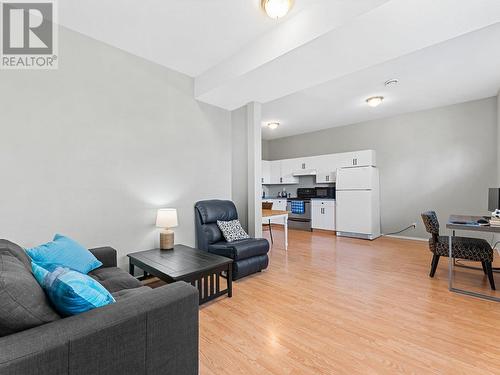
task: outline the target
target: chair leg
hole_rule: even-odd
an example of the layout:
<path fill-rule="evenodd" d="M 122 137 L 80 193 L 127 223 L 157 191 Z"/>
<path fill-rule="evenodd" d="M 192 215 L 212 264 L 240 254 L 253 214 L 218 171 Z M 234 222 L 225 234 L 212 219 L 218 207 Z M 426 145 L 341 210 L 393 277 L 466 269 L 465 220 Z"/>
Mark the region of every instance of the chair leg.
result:
<path fill-rule="evenodd" d="M 269 223 L 270 235 L 272 245 L 274 243 L 273 239 L 272 228 L 271 220 L 269 218 Z"/>
<path fill-rule="evenodd" d="M 489 275 L 488 274 L 485 262 L 483 261 L 482 260 L 482 265 L 483 271 L 485 275 Z"/>
<path fill-rule="evenodd" d="M 487 261 L 484 262 L 486 267 L 488 279 L 489 279 L 490 286 L 492 290 L 496 290 L 495 285 L 492 268 L 491 262 Z"/>
<path fill-rule="evenodd" d="M 433 256 L 431 264 L 431 270 L 429 275 L 431 278 L 434 277 L 439 261 L 440 257 L 439 255 L 433 254 Z"/>

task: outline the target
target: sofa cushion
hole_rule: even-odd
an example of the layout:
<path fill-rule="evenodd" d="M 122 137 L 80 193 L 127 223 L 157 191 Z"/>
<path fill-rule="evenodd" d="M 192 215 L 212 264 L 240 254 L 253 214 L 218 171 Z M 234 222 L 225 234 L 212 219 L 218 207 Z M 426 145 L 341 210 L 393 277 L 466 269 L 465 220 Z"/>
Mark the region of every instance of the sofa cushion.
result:
<path fill-rule="evenodd" d="M 261 238 L 255 239 L 250 238 L 236 241 L 230 243 L 223 241 L 218 242 L 209 246 L 209 252 L 219 255 L 224 256 L 237 260 L 245 259 L 256 256 L 261 255 L 265 255 L 269 250 L 269 242 L 265 239 Z"/>
<path fill-rule="evenodd" d="M 115 301 L 111 294 L 97 281 L 87 275 L 71 269 L 57 265 L 51 264 L 38 264 L 32 261 L 32 268 L 34 276 L 38 282 L 46 292 L 53 305 L 60 314 L 64 316 L 71 316 L 86 312 L 96 308 L 105 306 L 114 303 Z"/>
<path fill-rule="evenodd" d="M 0 337 L 8 335 L 60 319 L 60 317 L 52 308 L 44 292 L 31 273 L 19 259 L 10 253 L 9 249 L 3 248 L 0 253 Z"/>
<path fill-rule="evenodd" d="M 116 301 L 119 301 L 132 297 L 145 293 L 149 292 L 153 289 L 147 286 L 143 286 L 141 287 L 130 289 L 125 289 L 112 293 L 112 294 Z"/>
<path fill-rule="evenodd" d="M 28 270 L 31 272 L 31 260 L 26 253 L 25 250 L 18 245 L 10 241 L 4 239 L 0 239 L 0 249 L 5 249 L 10 252 L 13 256 L 20 260 L 26 268 Z"/>
<path fill-rule="evenodd" d="M 103 265 L 89 250 L 70 238 L 62 235 L 56 234 L 53 241 L 41 245 L 34 248 L 28 249 L 26 251 L 30 258 L 36 263 L 55 264 L 75 270 L 81 273 L 86 274 Z"/>
<path fill-rule="evenodd" d="M 111 293 L 113 293 L 125 289 L 131 289 L 139 287 L 143 285 L 134 277 L 125 271 L 119 268 L 115 267 L 107 267 L 103 268 L 100 268 L 92 271 L 88 274 L 102 285 Z"/>

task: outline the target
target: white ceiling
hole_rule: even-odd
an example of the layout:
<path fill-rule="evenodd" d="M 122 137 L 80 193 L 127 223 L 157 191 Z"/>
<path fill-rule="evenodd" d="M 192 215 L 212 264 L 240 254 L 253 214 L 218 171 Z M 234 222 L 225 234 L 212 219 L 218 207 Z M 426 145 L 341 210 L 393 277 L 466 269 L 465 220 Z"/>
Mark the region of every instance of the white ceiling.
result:
<path fill-rule="evenodd" d="M 264 129 L 264 137 L 270 139 L 422 109 L 495 95 L 500 85 L 499 77 L 500 55 L 500 0 L 294 0 L 293 11 L 279 22 L 267 17 L 260 8 L 260 0 L 144 0 L 140 2 L 128 0 L 66 0 L 58 2 L 60 23 L 67 27 L 167 67 L 194 77 L 195 96 L 198 100 L 231 110 L 252 101 L 263 102 L 264 121 L 278 120 L 283 124 L 274 132 Z M 374 109 L 364 105 L 364 99 L 373 94 L 381 94 L 387 97 L 382 105 Z M 398 78 L 401 82 L 398 87 L 385 88 L 382 83 L 389 78 Z"/>
<path fill-rule="evenodd" d="M 59 23 L 71 29 L 193 77 L 197 76 L 242 49 L 246 44 L 277 26 L 286 19 L 278 22 L 267 17 L 261 9 L 259 0 L 143 0 L 139 1 L 127 0 L 58 0 Z M 306 7 L 325 0 L 297 0 L 291 13 L 292 17 Z"/>
<path fill-rule="evenodd" d="M 495 96 L 500 88 L 500 23 L 483 29 L 418 51 L 376 66 L 371 67 L 267 103 L 263 107 L 263 125 L 269 122 L 282 122 L 281 126 L 274 131 L 263 126 L 263 139 L 278 138 L 333 127 L 356 123 L 434 107 L 448 105 L 488 97 Z M 367 106 L 364 99 L 380 94 L 386 98 L 381 105 L 375 108 Z M 400 81 L 398 85 L 385 87 L 384 82 L 395 77 Z"/>

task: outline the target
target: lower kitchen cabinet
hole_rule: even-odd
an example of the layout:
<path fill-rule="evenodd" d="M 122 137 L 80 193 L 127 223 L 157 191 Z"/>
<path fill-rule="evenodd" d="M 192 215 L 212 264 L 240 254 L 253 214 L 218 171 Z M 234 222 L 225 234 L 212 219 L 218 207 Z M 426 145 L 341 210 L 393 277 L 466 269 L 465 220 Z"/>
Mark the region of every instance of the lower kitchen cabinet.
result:
<path fill-rule="evenodd" d="M 335 200 L 325 200 L 313 199 L 311 202 L 312 212 L 311 225 L 313 229 L 319 229 L 326 230 L 335 231 Z"/>

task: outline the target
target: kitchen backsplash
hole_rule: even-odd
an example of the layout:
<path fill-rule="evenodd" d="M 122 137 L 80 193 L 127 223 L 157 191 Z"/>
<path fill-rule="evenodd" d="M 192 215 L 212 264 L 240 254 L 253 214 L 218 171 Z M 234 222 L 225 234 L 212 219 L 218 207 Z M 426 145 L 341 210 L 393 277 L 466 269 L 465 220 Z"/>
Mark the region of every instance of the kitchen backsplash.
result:
<path fill-rule="evenodd" d="M 265 193 L 266 198 L 273 198 L 277 197 L 279 192 L 283 192 L 283 189 L 285 189 L 287 193 L 291 193 L 291 196 L 294 197 L 298 194 L 296 194 L 298 188 L 324 187 L 332 186 L 334 184 L 315 184 L 315 176 L 300 176 L 299 179 L 299 184 L 289 185 L 268 185 L 261 187 Z"/>

